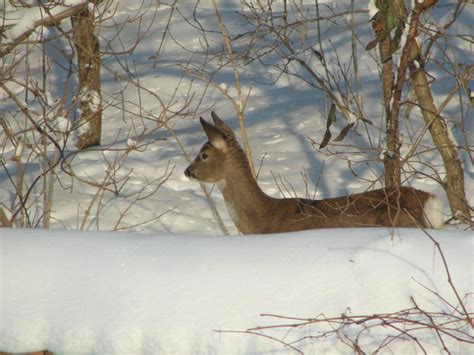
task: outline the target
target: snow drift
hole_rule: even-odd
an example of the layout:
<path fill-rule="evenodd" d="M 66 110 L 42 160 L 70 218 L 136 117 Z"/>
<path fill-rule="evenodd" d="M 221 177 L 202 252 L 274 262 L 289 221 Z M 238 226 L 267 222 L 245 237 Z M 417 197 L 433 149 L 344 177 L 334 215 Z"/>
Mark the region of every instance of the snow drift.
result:
<path fill-rule="evenodd" d="M 261 318 L 260 313 L 310 318 L 322 313 L 328 316 L 344 313 L 365 314 L 396 311 L 411 306 L 410 297 L 429 309 L 445 308 L 445 304 L 418 283 L 436 292 L 454 305 L 457 301 L 448 283 L 444 265 L 431 240 L 418 230 L 359 229 L 345 230 L 315 230 L 292 234 L 243 237 L 176 236 L 87 232 L 1 229 L 0 233 L 1 279 L 0 320 L 0 350 L 18 352 L 48 349 L 55 353 L 136 354 L 172 353 L 179 354 L 205 353 L 236 354 L 288 351 L 282 344 L 255 335 L 218 332 L 228 330 L 245 330 L 251 327 L 276 323 L 273 319 Z M 457 231 L 430 231 L 431 235 L 438 241 L 448 262 L 452 278 L 461 297 L 472 291 L 473 270 L 472 264 L 473 233 Z M 297 344 L 305 351 L 324 352 L 346 352 L 350 349 L 335 338 Z M 289 342 L 318 332 L 318 327 L 268 332 L 266 333 Z M 425 342 L 426 349 L 437 351 L 441 348 L 435 336 L 420 334 L 420 341 Z M 400 340 L 391 345 L 391 349 L 401 349 L 405 352 L 416 352 L 414 345 Z M 364 340 L 369 346 L 377 347 L 377 338 L 375 330 Z"/>

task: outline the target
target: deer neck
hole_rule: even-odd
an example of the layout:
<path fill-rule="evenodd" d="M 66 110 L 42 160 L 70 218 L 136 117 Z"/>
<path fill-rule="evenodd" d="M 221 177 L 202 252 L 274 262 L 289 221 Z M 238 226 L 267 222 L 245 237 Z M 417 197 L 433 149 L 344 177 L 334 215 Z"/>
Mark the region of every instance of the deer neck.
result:
<path fill-rule="evenodd" d="M 262 191 L 252 174 L 245 156 L 230 160 L 232 169 L 228 169 L 228 173 L 224 175 L 224 178 L 217 183 L 217 185 L 223 196 L 227 209 L 229 215 L 237 227 L 242 233 L 247 234 L 257 225 L 262 222 L 261 220 L 266 214 L 272 199 Z"/>
<path fill-rule="evenodd" d="M 260 188 L 249 171 L 249 175 L 241 176 L 234 174 L 231 176 L 227 176 L 218 182 L 217 185 L 223 196 L 226 202 L 230 202 L 236 204 L 247 204 L 257 205 L 264 202 L 268 197 Z"/>

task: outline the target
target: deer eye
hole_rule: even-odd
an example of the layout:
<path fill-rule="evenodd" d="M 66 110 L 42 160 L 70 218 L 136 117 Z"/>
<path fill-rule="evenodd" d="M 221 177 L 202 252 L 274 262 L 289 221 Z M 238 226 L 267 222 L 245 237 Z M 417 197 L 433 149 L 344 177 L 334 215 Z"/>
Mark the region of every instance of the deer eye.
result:
<path fill-rule="evenodd" d="M 201 159 L 203 160 L 207 160 L 208 156 L 208 154 L 204 153 L 201 154 Z"/>

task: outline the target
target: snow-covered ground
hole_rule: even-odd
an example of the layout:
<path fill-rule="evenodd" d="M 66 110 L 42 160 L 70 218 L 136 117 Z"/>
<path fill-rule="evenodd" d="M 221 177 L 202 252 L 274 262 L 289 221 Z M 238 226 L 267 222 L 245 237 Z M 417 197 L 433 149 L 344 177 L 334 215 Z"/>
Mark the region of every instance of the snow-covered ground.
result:
<path fill-rule="evenodd" d="M 185 1 L 174 12 L 167 6 L 145 5 L 146 12 L 135 3 L 121 2 L 113 17 L 101 27 L 102 44 L 108 41 L 118 51 L 132 47 L 140 33 L 146 33 L 132 55 L 116 56 L 104 53 L 103 94 L 105 102 L 102 148 L 77 153 L 66 151 L 76 180 L 57 169 L 52 206 L 51 229 L 0 229 L 0 351 L 22 352 L 46 349 L 59 354 L 85 353 L 104 354 L 240 354 L 289 353 L 291 345 L 309 354 L 352 353 L 347 339 L 356 340 L 358 328 L 344 327 L 338 334 L 314 339 L 331 328 L 325 324 L 257 331 L 269 337 L 240 332 L 256 326 L 289 324 L 296 321 L 260 316 L 264 314 L 303 318 L 351 316 L 398 312 L 416 305 L 425 311 L 459 315 L 459 301 L 451 287 L 440 252 L 424 231 L 377 229 L 321 230 L 282 235 L 238 237 L 217 188 L 208 187 L 224 222 L 233 236 L 225 237 L 198 184 L 187 180 L 182 174 L 188 163 L 182 148 L 192 159 L 206 139 L 196 118 L 214 110 L 238 132 L 234 109 L 221 91 L 224 87 L 232 98 L 236 93 L 230 63 L 212 77 L 213 85 L 196 77 L 190 66 L 199 66 L 208 58 L 200 51 L 205 43 L 196 30 L 201 26 L 214 32 L 207 32 L 208 45 L 223 49 L 212 3 L 204 1 L 196 10 Z M 359 125 L 341 142 L 334 142 L 324 149 L 314 149 L 309 138 L 320 143 L 326 129 L 327 106 L 324 94 L 294 75 L 278 75 L 273 56 L 242 66 L 239 73 L 246 102 L 245 114 L 250 144 L 262 189 L 271 196 L 293 195 L 323 198 L 367 190 L 382 172 L 383 129 L 379 72 L 375 63 L 376 53 L 362 49 L 372 38 L 367 12 L 355 16 L 361 42 L 358 51 L 360 76 L 365 118 L 374 121 L 374 126 Z M 456 290 L 471 314 L 473 285 L 473 233 L 452 226 L 440 231 L 427 231 L 441 246 Z M 406 183 L 441 196 L 447 219 L 450 212 L 442 189 L 431 177 L 434 169 L 443 178 L 440 158 L 427 133 L 407 167 Z M 341 19 L 321 23 L 326 54 L 335 72 L 339 62 L 350 63 L 351 32 Z M 446 110 L 455 141 L 460 147 L 473 146 L 472 109 L 460 108 L 457 101 L 450 101 Z M 9 208 L 13 203 L 12 181 L 18 181 L 13 146 L 5 146 L 2 152 L 6 169 L 0 172 L 0 202 Z M 72 80 L 64 83 L 66 66 L 57 65 L 47 76 L 52 101 L 78 85 Z M 235 12 L 242 8 L 237 1 L 224 1 L 220 11 L 231 33 L 243 33 L 247 25 Z M 432 85 L 437 102 L 444 101 L 454 82 L 443 68 L 432 66 L 430 73 L 438 80 Z M 380 327 L 365 331 L 358 341 L 365 351 L 374 351 L 394 328 Z M 414 109 L 409 119 L 402 121 L 405 142 L 417 140 L 423 128 L 420 114 Z M 26 184 L 33 182 L 42 169 L 33 151 L 25 149 L 22 158 Z M 412 334 L 430 353 L 442 353 L 439 335 L 425 328 Z M 383 351 L 400 354 L 421 353 L 421 347 L 407 337 L 392 341 Z M 474 51 L 453 35 L 449 50 L 458 61 L 469 61 Z M 32 190 L 31 224 L 41 226 L 42 185 Z M 450 31 L 472 34 L 473 5 L 469 5 Z M 71 51 L 66 42 L 45 45 L 45 52 L 63 65 Z M 467 197 L 474 205 L 474 170 L 467 153 L 460 151 L 465 166 Z M 189 114 L 172 118 L 165 127 L 156 123 L 162 111 L 161 101 Z M 12 121 L 20 116 L 4 92 L 0 92 L 0 110 Z M 470 353 L 474 344 L 458 343 L 443 335 L 447 347 L 455 353 Z M 40 78 L 41 54 L 29 59 L 32 75 Z M 433 11 L 439 21 L 449 20 L 449 13 L 443 6 Z M 332 128 L 334 137 L 346 125 L 340 116 Z M 287 69 L 308 79 L 294 61 Z M 115 33 L 126 18 L 133 18 L 116 39 Z M 12 92 L 25 95 L 17 85 L 6 83 Z M 461 115 L 470 115 L 471 119 L 462 127 Z M 108 190 L 93 185 L 108 180 Z M 216 70 L 216 62 L 204 66 L 208 71 Z M 466 333 L 473 330 L 456 323 Z M 169 35 L 161 42 L 165 29 Z M 396 324 L 406 330 L 410 326 Z"/>
<path fill-rule="evenodd" d="M 209 236 L 152 235 L 65 231 L 21 230 L 1 231 L 2 278 L 0 344 L 3 350 L 20 352 L 47 349 L 59 353 L 132 354 L 241 354 L 286 353 L 290 350 L 277 342 L 247 334 L 225 333 L 219 331 L 244 331 L 251 327 L 292 322 L 259 316 L 263 313 L 306 318 L 319 316 L 360 315 L 395 312 L 413 307 L 412 297 L 421 309 L 453 313 L 448 304 L 457 305 L 457 300 L 448 283 L 444 265 L 431 240 L 416 230 L 392 231 L 385 229 L 354 229 L 350 231 L 338 230 L 319 230 L 280 235 L 218 238 Z M 469 232 L 429 231 L 438 242 L 449 264 L 452 279 L 461 297 L 472 291 L 472 257 L 473 239 Z M 292 344 L 309 354 L 351 353 L 350 348 L 334 336 L 316 340 L 306 339 Z M 323 324 L 301 328 L 268 330 L 261 333 L 292 343 L 305 336 L 318 336 L 329 327 Z M 387 331 L 381 327 L 367 332 L 361 341 L 366 351 L 377 348 Z M 434 332 L 414 332 L 427 351 L 438 354 L 441 346 Z M 412 342 L 398 340 L 389 349 L 396 354 L 414 354 L 420 351 Z M 446 342 L 451 349 L 467 354 L 468 347 L 456 345 L 448 338 Z M 357 333 L 349 327 L 340 333 L 354 339 Z M 446 302 L 435 296 L 420 284 L 439 294 Z"/>

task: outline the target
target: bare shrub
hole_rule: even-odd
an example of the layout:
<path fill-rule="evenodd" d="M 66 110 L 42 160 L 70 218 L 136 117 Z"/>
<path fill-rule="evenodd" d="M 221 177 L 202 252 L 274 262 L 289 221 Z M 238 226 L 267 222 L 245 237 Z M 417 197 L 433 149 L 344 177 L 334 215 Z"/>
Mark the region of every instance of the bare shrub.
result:
<path fill-rule="evenodd" d="M 376 354 L 385 350 L 390 351 L 391 347 L 401 343 L 406 344 L 410 343 L 415 351 L 427 354 L 435 345 L 440 350 L 449 354 L 456 353 L 463 348 L 467 349 L 474 344 L 474 312 L 469 307 L 473 300 L 473 293 L 463 295 L 459 294 L 451 274 L 447 260 L 438 242 L 424 229 L 425 236 L 433 243 L 438 254 L 442 260 L 447 281 L 456 301 L 452 302 L 435 290 L 413 279 L 417 284 L 431 295 L 431 304 L 436 305 L 435 310 L 420 306 L 414 296 L 410 298 L 412 307 L 393 312 L 370 314 L 352 314 L 350 309 L 341 315 L 333 316 L 328 316 L 322 313 L 314 317 L 303 318 L 274 314 L 261 314 L 265 319 L 267 325 L 254 327 L 244 330 L 235 331 L 231 330 L 220 330 L 215 332 L 228 333 L 240 333 L 265 338 L 278 343 L 298 353 L 303 354 L 302 348 L 311 348 L 311 344 L 319 342 L 339 342 L 356 354 Z"/>
<path fill-rule="evenodd" d="M 39 3 L 28 8 L 20 1 L 3 7 L 1 62 L 0 101 L 3 110 L 0 120 L 1 173 L 3 192 L 1 204 L 2 223 L 18 227 L 50 227 L 52 222 L 63 227 L 72 227 L 54 218 L 58 203 L 55 199 L 58 193 L 70 193 L 72 197 L 77 190 L 89 191 L 81 197 L 83 204 L 86 195 L 89 201 L 77 209 L 77 228 L 118 229 L 133 228 L 152 220 L 129 221 L 127 217 L 139 203 L 155 194 L 174 170 L 171 164 L 160 174 L 138 187 L 132 184 L 132 169 L 127 166 L 128 157 L 146 150 L 151 143 L 156 142 L 155 131 L 164 126 L 149 117 L 136 105 L 131 108 L 125 98 L 131 75 L 128 55 L 132 54 L 151 27 L 154 17 L 150 15 L 146 23 L 144 17 L 157 12 L 159 4 L 141 4 L 136 12 L 119 18 L 116 14 L 117 4 L 111 1 L 100 1 L 95 4 L 85 3 L 68 7 L 59 3 L 49 4 Z M 80 169 L 81 153 L 76 150 L 98 143 L 100 127 L 88 124 L 89 117 L 118 106 L 127 117 L 122 131 L 117 132 L 116 137 L 102 145 L 88 150 L 85 154 L 95 154 L 98 166 L 104 166 L 99 178 L 89 176 Z M 117 198 L 116 223 L 105 226 L 100 217 L 113 198 Z M 102 78 L 110 76 L 120 89 L 113 92 L 101 91 L 97 76 L 100 69 Z M 138 34 L 134 42 L 125 48 L 123 37 L 126 29 L 135 25 Z M 38 19 L 26 28 L 18 19 L 25 13 Z M 124 69 L 112 71 L 106 59 L 111 57 L 117 59 Z M 85 46 L 77 22 L 86 23 L 82 28 L 90 38 Z M 89 143 L 81 140 L 92 126 L 95 135 Z M 95 76 L 90 75 L 91 63 L 86 59 L 94 51 Z M 93 90 L 80 90 L 88 79 L 92 79 Z M 156 214 L 152 221 L 167 212 L 169 208 Z M 171 106 L 163 106 L 163 112 L 172 112 Z M 75 17 L 75 27 L 71 23 L 71 17 Z M 120 143 L 125 138 L 126 144 Z"/>

